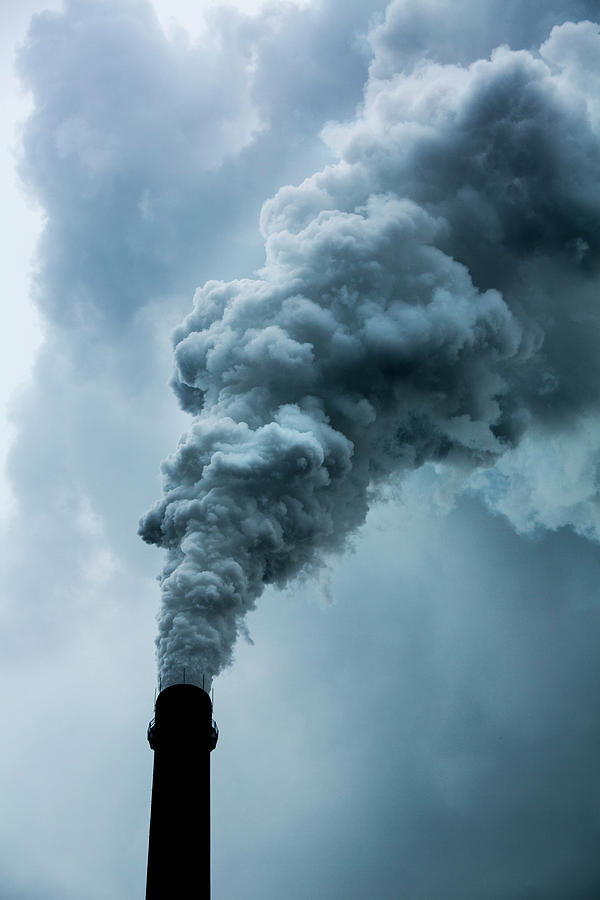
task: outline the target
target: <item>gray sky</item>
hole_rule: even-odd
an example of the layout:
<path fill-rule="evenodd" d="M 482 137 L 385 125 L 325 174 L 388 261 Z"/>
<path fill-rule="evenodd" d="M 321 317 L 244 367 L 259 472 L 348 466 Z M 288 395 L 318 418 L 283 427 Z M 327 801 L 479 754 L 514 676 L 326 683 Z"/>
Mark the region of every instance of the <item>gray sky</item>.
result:
<path fill-rule="evenodd" d="M 379 285 L 424 276 L 415 259 L 435 248 L 430 280 L 476 299 L 506 323 L 516 321 L 528 342 L 518 352 L 475 356 L 477 380 L 436 356 L 426 377 L 450 379 L 476 427 L 452 432 L 456 452 L 448 458 L 415 441 L 415 468 L 390 466 L 379 498 L 341 556 L 330 548 L 320 575 L 266 591 L 246 620 L 254 643 L 237 642 L 234 663 L 214 683 L 221 739 L 213 758 L 213 898 L 407 898 L 411 900 L 581 900 L 599 896 L 598 658 L 598 340 L 598 26 L 552 27 L 597 18 L 596 2 L 372 2 L 149 4 L 140 0 L 70 0 L 58 14 L 42 3 L 3 5 L 3 161 L 5 297 L 2 362 L 7 462 L 4 485 L 2 584 L 4 740 L 0 749 L 0 897 L 4 900 L 120 900 L 143 896 L 152 757 L 144 738 L 155 685 L 154 641 L 162 555 L 136 536 L 138 519 L 160 495 L 159 465 L 189 423 L 171 390 L 171 331 L 192 308 L 193 291 L 209 279 L 251 278 L 265 260 L 260 211 L 273 259 L 282 260 L 284 230 L 293 236 L 287 257 L 321 275 L 332 260 L 330 243 L 302 243 L 324 209 L 338 222 L 374 195 L 409 199 L 418 240 L 412 257 L 392 257 Z M 446 412 L 425 398 L 418 403 L 449 441 Z M 9 48 L 23 44 L 30 15 L 40 13 L 18 58 L 19 79 L 8 71 Z M 360 242 L 342 268 L 359 265 Z M 373 238 L 374 257 L 386 242 Z"/>

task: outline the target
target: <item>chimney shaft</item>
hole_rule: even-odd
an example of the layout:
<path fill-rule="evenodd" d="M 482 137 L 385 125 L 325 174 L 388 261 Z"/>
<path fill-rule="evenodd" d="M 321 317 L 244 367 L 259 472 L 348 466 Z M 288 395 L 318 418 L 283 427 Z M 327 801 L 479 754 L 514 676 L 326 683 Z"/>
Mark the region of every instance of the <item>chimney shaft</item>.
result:
<path fill-rule="evenodd" d="M 191 684 L 177 684 L 166 688 L 157 696 L 155 718 L 148 728 L 148 738 L 155 755 L 154 762 L 147 876 L 146 900 L 171 900 L 182 897 L 198 900 L 210 900 L 210 753 L 216 744 L 217 730 L 212 718 L 212 705 L 210 697 L 203 689 Z"/>

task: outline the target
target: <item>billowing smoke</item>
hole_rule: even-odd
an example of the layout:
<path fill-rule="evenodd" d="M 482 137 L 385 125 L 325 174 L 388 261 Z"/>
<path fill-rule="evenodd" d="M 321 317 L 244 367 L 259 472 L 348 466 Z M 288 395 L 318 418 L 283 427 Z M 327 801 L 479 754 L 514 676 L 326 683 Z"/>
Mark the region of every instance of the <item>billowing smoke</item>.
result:
<path fill-rule="evenodd" d="M 163 683 L 179 679 L 185 665 L 191 678 L 212 677 L 231 661 L 234 643 L 263 588 L 319 569 L 328 554 L 343 550 L 349 536 L 364 522 L 369 504 L 391 477 L 430 461 L 439 461 L 465 474 L 488 472 L 524 441 L 564 433 L 599 414 L 600 340 L 597 317 L 600 210 L 600 101 L 600 28 L 591 22 L 556 26 L 537 53 L 502 48 L 467 67 L 421 61 L 394 75 L 376 57 L 360 111 L 353 122 L 328 126 L 323 136 L 339 160 L 296 187 L 286 187 L 263 206 L 262 221 L 267 259 L 257 278 L 205 284 L 196 294 L 193 311 L 175 333 L 175 393 L 195 422 L 164 465 L 164 498 L 144 516 L 139 530 L 144 539 L 167 549 L 157 649 Z"/>

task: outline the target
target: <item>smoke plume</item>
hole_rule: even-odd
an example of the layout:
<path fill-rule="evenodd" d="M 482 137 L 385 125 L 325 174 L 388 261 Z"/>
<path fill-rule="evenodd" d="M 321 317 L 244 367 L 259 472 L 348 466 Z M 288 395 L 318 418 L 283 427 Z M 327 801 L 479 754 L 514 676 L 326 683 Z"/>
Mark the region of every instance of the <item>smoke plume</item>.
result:
<path fill-rule="evenodd" d="M 538 52 L 503 48 L 467 66 L 421 60 L 395 74 L 376 55 L 359 113 L 352 122 L 328 125 L 323 136 L 338 160 L 296 187 L 284 187 L 264 205 L 261 220 L 267 260 L 255 279 L 207 283 L 196 293 L 193 310 L 174 335 L 176 367 L 173 386 L 182 406 L 195 420 L 164 467 L 164 496 L 141 520 L 143 540 L 166 548 L 158 642 L 162 683 L 179 680 L 183 665 L 195 680 L 215 675 L 231 662 L 234 643 L 265 584 L 283 585 L 298 575 L 318 570 L 327 554 L 342 551 L 349 537 L 364 521 L 371 501 L 389 478 L 433 460 L 485 478 L 521 444 L 562 434 L 597 417 L 600 337 L 596 315 L 599 251 L 600 175 L 599 130 L 600 28 L 586 21 L 556 26 Z M 510 483 L 511 467 L 505 465 L 500 478 Z"/>

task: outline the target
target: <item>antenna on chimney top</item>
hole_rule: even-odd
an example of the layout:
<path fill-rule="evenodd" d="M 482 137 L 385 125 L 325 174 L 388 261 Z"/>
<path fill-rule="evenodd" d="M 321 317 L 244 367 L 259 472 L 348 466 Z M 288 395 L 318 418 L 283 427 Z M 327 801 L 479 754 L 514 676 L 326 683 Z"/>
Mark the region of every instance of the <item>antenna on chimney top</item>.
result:
<path fill-rule="evenodd" d="M 183 682 L 185 685 L 186 681 L 186 669 L 187 668 L 183 667 Z"/>

